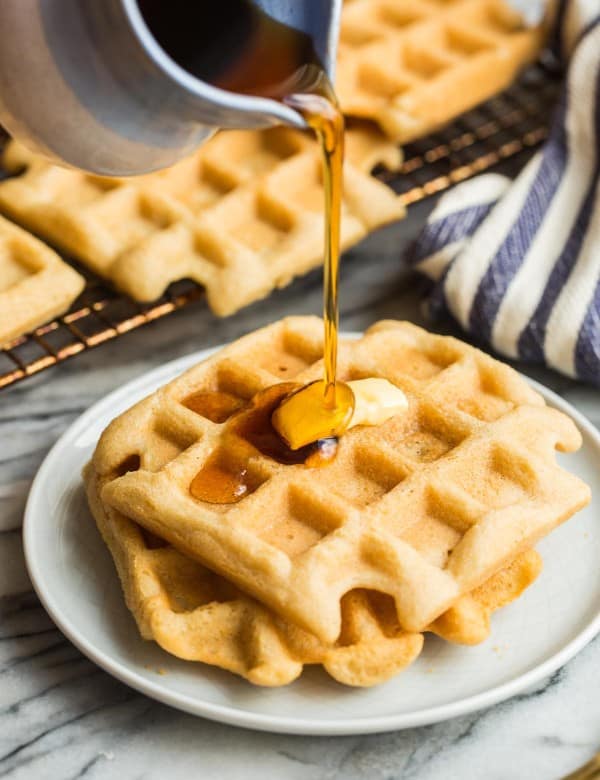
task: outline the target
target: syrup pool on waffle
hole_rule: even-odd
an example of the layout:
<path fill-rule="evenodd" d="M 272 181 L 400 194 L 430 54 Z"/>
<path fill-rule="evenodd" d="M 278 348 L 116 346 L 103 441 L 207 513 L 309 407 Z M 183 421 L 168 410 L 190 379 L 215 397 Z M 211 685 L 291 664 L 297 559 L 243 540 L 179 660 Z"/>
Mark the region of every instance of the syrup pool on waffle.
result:
<path fill-rule="evenodd" d="M 331 416 L 320 415 L 321 382 L 302 385 L 292 382 L 282 382 L 262 390 L 246 403 L 236 396 L 222 391 L 199 391 L 185 398 L 183 402 L 186 407 L 215 423 L 225 425 L 219 445 L 195 476 L 190 486 L 190 493 L 198 500 L 214 504 L 228 504 L 237 503 L 257 488 L 257 476 L 252 469 L 252 461 L 258 453 L 282 465 L 303 465 L 308 468 L 317 468 L 327 465 L 336 455 L 338 438 L 334 435 L 322 436 L 323 426 L 331 424 Z M 332 424 L 346 428 L 364 424 L 375 425 L 406 410 L 408 403 L 403 392 L 383 378 L 369 378 L 338 385 L 338 392 L 347 393 L 346 401 L 351 405 L 348 417 Z M 312 409 L 317 415 L 305 417 L 305 397 L 314 392 Z M 345 409 L 345 404 L 339 404 L 336 410 Z"/>

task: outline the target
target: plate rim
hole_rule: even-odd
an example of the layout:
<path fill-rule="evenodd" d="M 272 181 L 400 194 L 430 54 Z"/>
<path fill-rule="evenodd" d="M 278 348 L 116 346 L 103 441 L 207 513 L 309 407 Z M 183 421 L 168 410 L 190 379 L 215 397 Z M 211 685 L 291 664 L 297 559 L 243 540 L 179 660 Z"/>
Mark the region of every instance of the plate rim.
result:
<path fill-rule="evenodd" d="M 44 484 L 63 448 L 101 414 L 103 409 L 128 394 L 134 393 L 150 383 L 160 383 L 213 354 L 224 346 L 218 345 L 189 353 L 143 373 L 103 396 L 76 418 L 61 435 L 45 456 L 31 484 L 24 512 L 22 533 L 26 568 L 34 590 L 42 605 L 61 632 L 87 657 L 105 671 L 133 689 L 158 701 L 196 716 L 238 727 L 274 733 L 319 736 L 339 736 L 389 732 L 432 724 L 477 711 L 505 701 L 553 674 L 586 646 L 600 631 L 600 603 L 596 613 L 578 633 L 557 652 L 533 668 L 505 682 L 473 695 L 416 711 L 350 719 L 322 718 L 317 719 L 259 713 L 198 699 L 184 693 L 169 690 L 124 665 L 96 647 L 61 610 L 60 605 L 45 592 L 43 569 L 39 567 L 34 551 L 34 530 L 36 510 Z M 593 423 L 566 400 L 539 382 L 520 374 L 551 405 L 569 415 L 581 430 L 587 434 L 600 453 L 600 432 Z M 343 338 L 357 338 L 361 334 L 354 332 L 342 332 Z"/>

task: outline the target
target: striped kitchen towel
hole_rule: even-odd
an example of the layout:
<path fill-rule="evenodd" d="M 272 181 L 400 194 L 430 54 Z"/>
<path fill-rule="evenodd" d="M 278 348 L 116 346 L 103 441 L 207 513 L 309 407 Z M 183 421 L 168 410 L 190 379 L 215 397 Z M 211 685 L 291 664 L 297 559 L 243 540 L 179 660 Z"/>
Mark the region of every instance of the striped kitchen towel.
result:
<path fill-rule="evenodd" d="M 545 147 L 533 157 L 515 181 L 496 174 L 486 174 L 457 186 L 440 200 L 412 251 L 411 261 L 435 283 L 428 302 L 431 315 L 447 310 L 467 330 L 507 357 L 545 363 L 567 375 L 600 384 L 600 0 L 562 0 L 558 5 L 553 44 L 556 53 L 569 63 L 563 92 Z"/>

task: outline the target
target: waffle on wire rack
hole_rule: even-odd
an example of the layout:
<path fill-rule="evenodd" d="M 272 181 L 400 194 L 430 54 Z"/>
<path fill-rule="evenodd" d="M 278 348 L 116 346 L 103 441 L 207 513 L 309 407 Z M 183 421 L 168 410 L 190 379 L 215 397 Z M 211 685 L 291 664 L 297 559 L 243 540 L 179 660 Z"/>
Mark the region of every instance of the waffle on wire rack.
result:
<path fill-rule="evenodd" d="M 138 302 L 152 301 L 160 297 L 172 282 L 189 278 L 204 287 L 209 305 L 219 315 L 230 314 L 322 263 L 324 229 L 321 155 L 315 139 L 287 127 L 263 131 L 232 131 L 218 135 L 192 155 L 166 171 L 130 179 L 110 179 L 54 166 L 11 141 L 4 154 L 4 166 L 11 172 L 24 171 L 18 176 L 0 181 L 0 211 L 64 251 Z M 401 151 L 374 129 L 361 128 L 349 132 L 348 161 L 344 170 L 344 193 L 341 242 L 343 249 L 353 245 L 379 226 L 401 218 L 406 212 L 400 198 L 389 187 L 369 174 L 375 164 L 401 165 Z"/>
<path fill-rule="evenodd" d="M 428 134 L 507 87 L 523 67 L 537 58 L 544 40 L 543 28 L 525 26 L 521 16 L 503 0 L 403 0 L 352 0 L 346 4 L 342 16 L 336 86 L 342 108 L 346 115 L 373 120 L 393 139 L 404 144 Z"/>

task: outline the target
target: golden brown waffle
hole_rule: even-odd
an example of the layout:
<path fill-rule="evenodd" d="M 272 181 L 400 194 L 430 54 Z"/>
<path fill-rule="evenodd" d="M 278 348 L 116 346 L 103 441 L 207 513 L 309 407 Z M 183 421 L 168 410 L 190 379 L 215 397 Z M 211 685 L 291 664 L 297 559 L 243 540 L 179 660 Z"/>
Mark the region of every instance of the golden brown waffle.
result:
<path fill-rule="evenodd" d="M 110 507 L 104 506 L 99 497 L 102 482 L 89 464 L 84 473 L 89 503 L 100 531 L 113 557 L 123 588 L 127 605 L 136 619 L 141 635 L 147 639 L 154 639 L 163 649 L 183 659 L 204 662 L 240 674 L 255 684 L 273 686 L 289 683 L 299 675 L 306 664 L 321 664 L 340 683 L 357 686 L 370 686 L 387 680 L 409 665 L 419 654 L 423 645 L 423 635 L 401 631 L 392 600 L 380 593 L 354 590 L 342 598 L 342 632 L 334 644 L 326 645 L 310 634 L 276 617 L 262 605 L 240 592 L 236 587 L 158 538 L 145 534 L 138 525 Z M 541 557 L 533 550 L 525 553 L 472 594 L 462 598 L 429 629 L 455 642 L 473 644 L 488 638 L 490 614 L 519 596 L 536 578 L 541 568 Z"/>
<path fill-rule="evenodd" d="M 193 155 L 168 170 L 134 179 L 108 179 L 54 166 L 14 143 L 8 144 L 3 163 L 12 173 L 25 168 L 23 175 L 0 182 L 0 210 L 90 267 L 138 301 L 157 299 L 171 282 L 188 277 L 205 286 L 210 307 L 219 315 L 227 315 L 322 263 L 324 226 L 320 152 L 315 141 L 308 135 L 284 127 L 265 131 L 232 131 L 218 134 Z M 359 128 L 349 133 L 342 226 L 342 248 L 350 247 L 379 226 L 403 217 L 404 208 L 392 190 L 368 174 L 378 161 L 397 168 L 401 153 L 375 129 Z"/>
<path fill-rule="evenodd" d="M 406 143 L 431 131 L 508 86 L 522 67 L 536 58 L 543 40 L 541 29 L 525 28 L 519 15 L 502 0 L 354 0 L 343 9 L 336 84 L 336 89 L 345 114 L 373 120 L 392 138 L 401 143 Z"/>
<path fill-rule="evenodd" d="M 523 592 L 538 576 L 542 567 L 542 557 L 533 549 L 516 557 L 511 563 L 469 594 L 458 599 L 453 606 L 433 622 L 427 629 L 448 641 L 460 644 L 475 645 L 485 640 L 490 634 L 490 619 L 493 612 L 517 599 Z"/>
<path fill-rule="evenodd" d="M 0 345 L 17 337 L 67 310 L 84 286 L 84 279 L 57 256 L 55 252 L 28 233 L 0 217 Z"/>
<path fill-rule="evenodd" d="M 407 323 L 379 323 L 360 340 L 341 343 L 339 370 L 340 380 L 382 375 L 403 389 L 409 398 L 409 411 L 377 427 L 357 427 L 342 437 L 335 461 L 326 467 L 284 466 L 257 452 L 247 464 L 247 480 L 255 490 L 234 505 L 207 504 L 193 499 L 189 488 L 195 476 L 220 443 L 224 427 L 192 411 L 183 402 L 196 392 L 219 390 L 247 401 L 258 391 L 282 380 L 308 381 L 322 376 L 322 322 L 316 318 L 289 318 L 243 338 L 188 371 L 116 420 L 101 438 L 93 460 L 100 478 L 115 474 L 115 465 L 138 457 L 140 468 L 110 481 L 103 489 L 101 500 L 230 580 L 285 618 L 332 644 L 341 633 L 341 598 L 356 587 L 379 591 L 394 598 L 400 626 L 406 631 L 421 632 L 461 596 L 472 591 L 589 501 L 589 487 L 556 464 L 555 448 L 568 452 L 579 448 L 581 436 L 570 419 L 550 407 L 515 371 L 460 341 L 433 335 Z M 227 455 L 231 469 L 248 444 L 229 442 Z"/>

